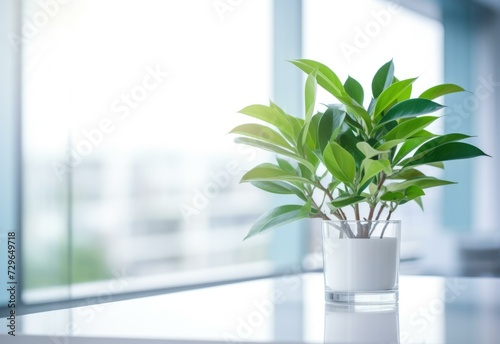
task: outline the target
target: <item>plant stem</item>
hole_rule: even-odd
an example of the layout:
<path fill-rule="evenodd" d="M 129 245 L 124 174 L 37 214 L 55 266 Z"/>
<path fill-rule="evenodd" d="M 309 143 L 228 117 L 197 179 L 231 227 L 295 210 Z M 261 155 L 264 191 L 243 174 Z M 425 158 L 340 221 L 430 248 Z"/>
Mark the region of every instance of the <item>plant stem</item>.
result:
<path fill-rule="evenodd" d="M 380 238 L 383 238 L 383 236 L 387 227 L 389 224 L 389 222 L 387 222 L 384 227 L 381 233 Z M 395 210 L 393 209 L 392 208 L 389 212 L 388 217 L 387 215 L 386 221 L 389 221 L 391 217 L 392 213 Z"/>
<path fill-rule="evenodd" d="M 327 221 L 332 220 L 320 209 L 323 207 L 318 206 L 313 197 L 312 192 L 313 191 L 306 190 L 310 192 L 307 193 L 307 195 L 311 202 L 312 207 L 313 207 L 318 210 L 318 214 L 314 217 L 321 218 Z M 343 220 L 341 214 L 337 214 L 337 212 L 332 214 L 337 217 L 339 220 Z"/>
<path fill-rule="evenodd" d="M 333 196 L 329 190 L 323 186 L 319 180 L 316 181 L 316 186 L 326 194 L 330 201 L 333 201 Z"/>
<path fill-rule="evenodd" d="M 373 226 L 369 233 L 369 237 L 371 237 L 371 236 L 379 224 L 380 222 L 377 221 Z"/>
<path fill-rule="evenodd" d="M 386 174 L 383 172 L 381 172 L 379 182 L 377 186 L 377 191 L 379 191 L 383 185 L 384 181 L 385 183 L 386 178 Z"/>
<path fill-rule="evenodd" d="M 371 222 L 367 223 L 366 223 L 362 225 L 363 229 L 363 238 L 369 238 L 370 236 L 370 232 Z"/>
<path fill-rule="evenodd" d="M 351 230 L 349 226 L 345 222 L 341 224 L 341 227 L 345 233 L 349 238 L 354 238 L 356 237 L 352 231 Z"/>
<path fill-rule="evenodd" d="M 326 221 L 330 221 L 331 220 L 327 215 L 322 212 L 320 212 L 314 217 L 316 218 L 320 218 Z"/>
<path fill-rule="evenodd" d="M 322 202 L 321 203 L 319 207 L 321 208 L 319 209 L 323 208 L 324 202 L 325 204 L 326 195 L 324 192 Z"/>
<path fill-rule="evenodd" d="M 330 201 L 331 203 L 334 199 L 332 193 L 326 188 L 321 184 L 320 180 L 316 180 L 316 187 L 322 191 L 323 191 Z M 345 213 L 340 208 L 335 212 L 332 214 L 337 217 L 340 220 L 347 220 Z"/>
<path fill-rule="evenodd" d="M 386 207 L 386 203 L 384 203 L 386 202 L 382 203 L 379 210 L 377 215 L 375 219 L 377 221 L 379 220 L 384 208 Z"/>
<path fill-rule="evenodd" d="M 311 202 L 312 207 L 313 207 L 318 210 L 318 214 L 321 218 L 325 219 L 326 216 L 326 219 L 329 219 L 327 215 L 321 211 L 321 209 L 316 203 L 314 199 L 312 193 L 314 193 L 310 190 L 305 190 L 308 191 L 307 194 L 308 197 Z"/>
<path fill-rule="evenodd" d="M 383 172 L 380 173 L 379 181 L 377 185 L 377 187 L 374 197 L 375 201 L 376 200 L 381 189 L 386 179 L 386 174 Z M 374 212 L 376 205 L 377 202 L 375 202 L 371 208 L 370 206 L 370 211 L 369 218 L 367 219 L 371 220 L 373 217 Z"/>
<path fill-rule="evenodd" d="M 355 238 L 355 237 L 354 233 L 350 230 L 349 226 L 343 222 L 339 225 L 333 224 L 333 226 L 339 230 L 339 238 L 343 238 L 344 234 L 349 238 Z"/>
<path fill-rule="evenodd" d="M 373 217 L 376 204 L 374 204 L 370 206 L 370 211 L 368 217 L 368 221 L 371 221 Z"/>
<path fill-rule="evenodd" d="M 347 218 L 345 214 L 342 209 L 339 208 L 338 211 L 340 213 L 343 220 L 347 220 Z"/>
<path fill-rule="evenodd" d="M 373 219 L 374 212 L 376 207 L 376 200 L 381 189 L 386 179 L 386 174 L 383 172 L 381 172 L 380 175 L 379 182 L 378 182 L 376 191 L 373 197 L 375 202 L 374 203 L 371 207 L 370 205 L 370 210 L 368 218 L 369 221 Z M 376 219 L 377 221 L 380 215 L 380 211 Z"/>
<path fill-rule="evenodd" d="M 315 186 L 322 191 L 323 191 L 326 196 L 330 201 L 331 203 L 334 199 L 334 198 L 331 192 L 325 187 L 321 184 L 320 180 L 316 180 L 316 184 Z M 347 217 L 343 210 L 339 208 L 332 214 L 340 220 L 346 221 Z M 356 237 L 355 236 L 349 228 L 344 224 L 341 225 L 344 230 L 345 234 L 350 238 Z M 326 216 L 321 210 L 319 212 Z"/>
<path fill-rule="evenodd" d="M 364 236 L 364 229 L 360 222 L 359 205 L 360 204 L 355 204 L 354 209 L 355 214 L 355 218 L 358 222 L 357 223 L 357 233 L 356 237 L 359 238 L 363 238 Z"/>

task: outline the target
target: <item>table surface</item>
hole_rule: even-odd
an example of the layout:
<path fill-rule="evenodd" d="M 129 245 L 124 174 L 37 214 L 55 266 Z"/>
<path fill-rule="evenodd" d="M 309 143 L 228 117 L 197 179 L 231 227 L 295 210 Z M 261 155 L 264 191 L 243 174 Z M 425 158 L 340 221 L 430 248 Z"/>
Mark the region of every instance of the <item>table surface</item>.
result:
<path fill-rule="evenodd" d="M 17 317 L 16 338 L 6 335 L 6 327 L 1 325 L 0 343 L 108 343 L 112 344 L 139 343 L 198 343 L 202 342 L 309 343 L 500 343 L 500 279 L 486 278 L 450 278 L 415 276 L 400 276 L 400 301 L 398 306 L 393 308 L 348 309 L 325 304 L 322 273 L 310 274 L 291 275 L 122 301 L 89 305 L 83 301 L 81 307 L 26 315 Z"/>

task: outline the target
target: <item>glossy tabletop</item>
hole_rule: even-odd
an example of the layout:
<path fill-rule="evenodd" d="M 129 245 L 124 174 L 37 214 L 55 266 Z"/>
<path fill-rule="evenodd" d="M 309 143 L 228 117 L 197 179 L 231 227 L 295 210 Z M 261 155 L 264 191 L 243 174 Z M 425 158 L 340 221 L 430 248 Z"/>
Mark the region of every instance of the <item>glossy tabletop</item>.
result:
<path fill-rule="evenodd" d="M 500 279 L 478 278 L 451 278 L 412 276 L 400 276 L 400 301 L 398 307 L 384 307 L 364 309 L 351 309 L 329 305 L 324 302 L 322 273 L 310 273 L 278 277 L 181 292 L 108 303 L 89 305 L 82 301 L 82 307 L 25 315 L 17 318 L 16 339 L 6 335 L 6 327 L 2 326 L 0 343 L 117 343 L 197 343 L 201 342 L 356 343 L 500 343 Z"/>

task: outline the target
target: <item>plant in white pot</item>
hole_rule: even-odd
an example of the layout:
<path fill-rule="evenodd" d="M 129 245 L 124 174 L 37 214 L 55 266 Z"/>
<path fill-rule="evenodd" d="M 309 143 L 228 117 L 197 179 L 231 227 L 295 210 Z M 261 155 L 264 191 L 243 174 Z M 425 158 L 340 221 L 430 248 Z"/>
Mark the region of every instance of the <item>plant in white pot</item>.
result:
<path fill-rule="evenodd" d="M 459 133 L 438 135 L 425 129 L 439 118 L 431 114 L 444 107 L 432 99 L 451 93 L 464 91 L 459 85 L 443 84 L 432 87 L 416 98 L 411 98 L 412 86 L 416 78 L 400 80 L 394 76 L 394 65 L 392 61 L 385 64 L 376 72 L 372 82 L 372 97 L 367 108 L 363 107 L 366 97 L 362 86 L 350 76 L 343 84 L 331 69 L 316 61 L 302 59 L 291 62 L 308 74 L 305 87 L 305 114 L 302 119 L 288 114 L 275 104 L 247 106 L 239 112 L 263 122 L 242 124 L 230 131 L 238 136 L 235 142 L 256 147 L 276 154 L 276 163 L 264 162 L 245 173 L 241 180 L 271 193 L 297 196 L 299 204 L 283 205 L 264 213 L 252 227 L 245 239 L 267 231 L 277 226 L 305 218 L 319 218 L 323 220 L 323 248 L 326 301 L 373 303 L 397 302 L 400 230 L 400 222 L 392 220 L 392 215 L 398 207 L 412 201 L 421 205 L 425 189 L 453 183 L 427 175 L 420 167 L 429 166 L 443 169 L 443 161 L 472 158 L 486 154 L 476 147 L 461 141 L 471 136 Z M 329 93 L 341 104 L 316 105 L 317 83 Z"/>

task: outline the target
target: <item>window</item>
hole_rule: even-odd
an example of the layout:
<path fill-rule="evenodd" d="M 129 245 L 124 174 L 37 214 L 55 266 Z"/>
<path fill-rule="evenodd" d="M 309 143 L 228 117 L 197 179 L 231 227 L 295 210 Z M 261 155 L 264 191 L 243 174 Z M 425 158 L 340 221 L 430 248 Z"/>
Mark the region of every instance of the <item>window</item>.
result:
<path fill-rule="evenodd" d="M 239 269 L 251 271 L 252 263 L 268 261 L 269 236 L 243 243 L 242 239 L 254 219 L 268 207 L 269 197 L 249 186 L 237 185 L 242 171 L 260 157 L 254 150 L 234 145 L 228 131 L 241 119 L 234 113 L 248 102 L 267 103 L 271 90 L 271 13 L 270 2 L 254 2 L 220 8 L 210 1 L 114 0 L 104 2 L 95 0 L 75 1 L 49 8 L 34 0 L 26 0 L 23 5 L 23 17 L 37 29 L 23 41 L 23 136 L 24 198 L 23 207 L 25 298 L 29 303 L 65 297 L 56 286 L 109 279 L 125 274 L 130 281 L 137 277 L 168 274 L 167 281 L 203 281 L 202 275 L 188 277 L 181 272 L 228 267 L 233 273 Z M 71 297 L 80 293 L 74 288 Z M 46 17 L 48 23 L 37 22 Z"/>

